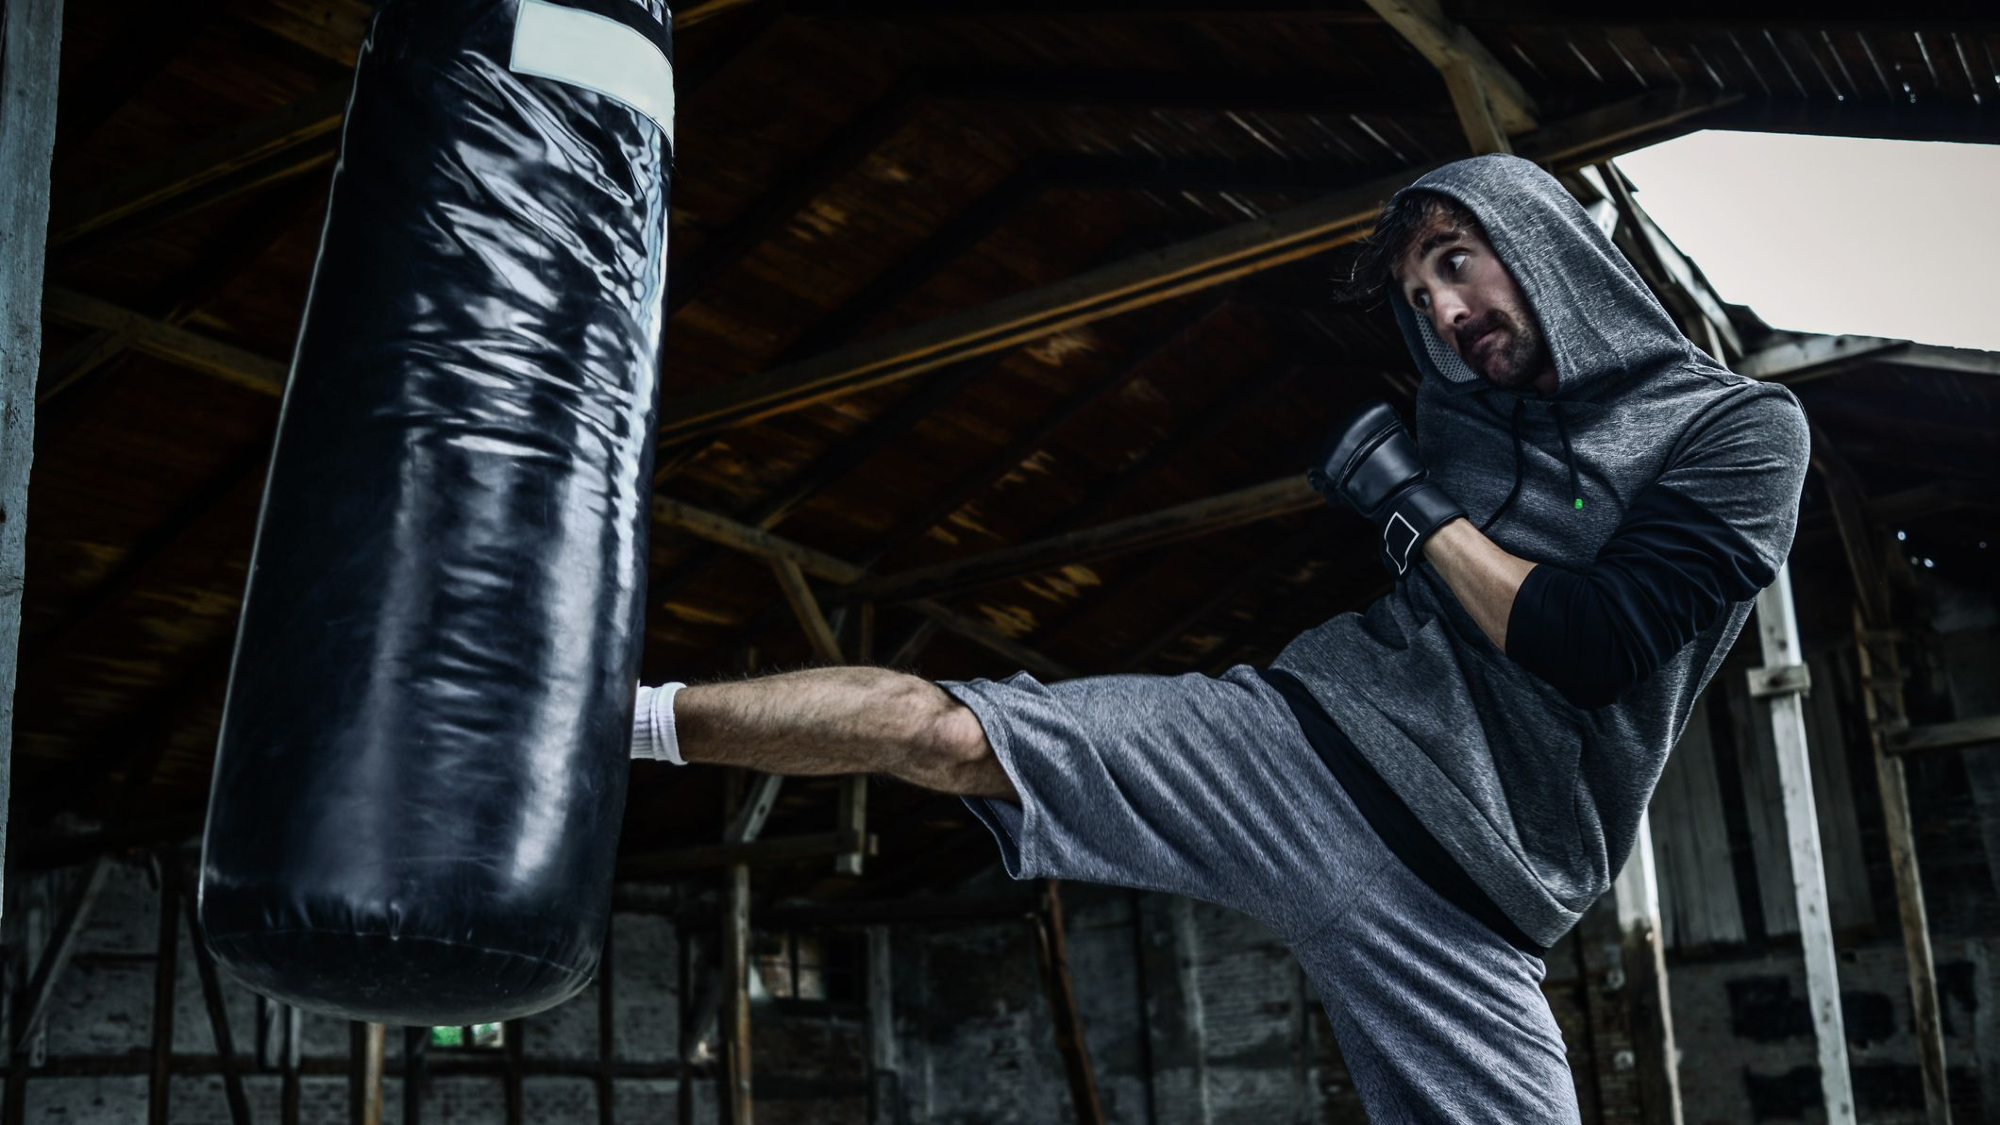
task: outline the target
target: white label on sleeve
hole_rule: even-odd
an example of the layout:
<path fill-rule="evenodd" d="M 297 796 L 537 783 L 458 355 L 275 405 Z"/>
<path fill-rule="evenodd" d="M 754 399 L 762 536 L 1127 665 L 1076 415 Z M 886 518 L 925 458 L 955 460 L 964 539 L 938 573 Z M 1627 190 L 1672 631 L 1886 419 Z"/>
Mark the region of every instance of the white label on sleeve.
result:
<path fill-rule="evenodd" d="M 672 144 L 675 106 L 672 65 L 660 47 L 637 30 L 605 16 L 540 0 L 522 0 L 509 66 L 512 71 L 576 85 L 613 98 L 654 121 Z"/>

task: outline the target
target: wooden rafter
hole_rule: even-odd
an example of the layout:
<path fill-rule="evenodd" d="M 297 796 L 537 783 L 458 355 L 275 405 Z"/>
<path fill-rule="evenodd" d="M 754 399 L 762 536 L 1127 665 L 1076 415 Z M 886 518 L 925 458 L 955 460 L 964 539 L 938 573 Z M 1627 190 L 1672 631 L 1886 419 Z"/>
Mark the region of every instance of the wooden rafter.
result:
<path fill-rule="evenodd" d="M 1248 488 L 1179 505 L 1092 528 L 858 582 L 851 592 L 854 596 L 884 600 L 935 597 L 1136 550 L 1160 546 L 1316 507 L 1324 502 L 1299 473 Z"/>
<path fill-rule="evenodd" d="M 869 577 L 864 568 L 763 530 L 745 525 L 728 517 L 656 495 L 652 504 L 656 521 L 683 529 L 697 536 L 767 560 L 789 560 L 805 573 L 843 586 L 859 582 Z M 932 600 L 916 599 L 909 606 L 947 630 L 1039 674 L 1062 679 L 1072 674 L 1066 666 Z"/>
<path fill-rule="evenodd" d="M 260 198 L 230 220 L 198 261 L 160 284 L 150 296 L 146 312 L 168 326 L 180 327 L 247 270 L 300 219 L 321 188 L 315 178 L 303 177 Z M 73 397 L 63 406 L 66 413 L 74 410 L 74 390 L 93 372 L 123 355 L 134 344 L 131 335 L 100 327 L 60 355 L 45 362 L 37 390 L 37 405 L 45 407 L 67 393 Z"/>
<path fill-rule="evenodd" d="M 1405 170 L 1295 209 L 1242 224 L 987 305 L 871 339 L 807 361 L 777 368 L 678 400 L 664 410 L 660 436 L 669 442 L 787 412 L 1200 290 L 1321 253 L 1360 238 L 1386 198 L 1412 180 L 1417 170 Z M 1605 158 L 1685 126 L 1686 121 L 1734 100 L 1732 96 L 1676 92 L 1645 96 L 1548 126 L 1521 138 L 1521 153 L 1542 162 L 1567 168 Z"/>
<path fill-rule="evenodd" d="M 1194 628 L 1269 579 L 1273 573 L 1296 562 L 1324 534 L 1323 525 L 1312 523 L 1299 529 L 1274 548 L 1262 552 L 1251 565 L 1238 569 L 1226 580 L 1218 584 L 1201 600 L 1188 608 L 1122 659 L 1118 671 L 1138 671 Z"/>
<path fill-rule="evenodd" d="M 864 565 L 871 566 L 905 543 L 929 531 L 1041 448 L 1058 430 L 1097 403 L 1138 377 L 1152 362 L 1182 345 L 1226 305 L 1220 297 L 1209 299 L 1190 312 L 1180 332 L 1162 338 L 1082 386 L 1056 406 L 1039 414 L 1034 425 L 1018 434 L 1001 449 L 961 475 L 949 487 L 923 509 L 902 520 L 874 539 L 873 547 Z"/>
<path fill-rule="evenodd" d="M 776 527 L 785 517 L 879 450 L 913 428 L 961 390 L 987 373 L 987 369 L 1006 360 L 1006 355 L 998 354 L 937 375 L 926 385 L 846 439 L 786 483 L 779 491 L 738 517 L 745 523 L 766 530 Z M 665 606 L 715 562 L 724 548 L 711 544 L 696 551 L 650 585 L 649 594 L 655 604 Z"/>
<path fill-rule="evenodd" d="M 1897 339 L 1850 335 L 1819 335 L 1799 334 L 1778 344 L 1769 344 L 1745 356 L 1733 369 L 1746 376 L 1795 386 L 1865 364 L 1892 364 L 1935 371 L 1993 376 L 2000 375 L 2000 353 L 1923 344 Z"/>
<path fill-rule="evenodd" d="M 1474 152 L 1512 152 L 1508 137 L 1537 128 L 1539 112 L 1534 102 L 1517 81 L 1470 31 L 1447 18 L 1437 0 L 1367 0 L 1368 5 L 1442 73 Z"/>
<path fill-rule="evenodd" d="M 59 286 L 49 286 L 44 294 L 43 314 L 51 320 L 116 333 L 126 338 L 135 350 L 248 389 L 275 396 L 281 394 L 288 374 L 288 364 L 115 304 L 111 302 Z"/>
<path fill-rule="evenodd" d="M 782 228 L 832 184 L 855 169 L 909 121 L 917 96 L 913 86 L 900 85 L 848 119 L 797 165 L 775 179 L 774 185 L 714 234 L 702 240 L 671 277 L 667 301 L 670 313 L 702 299 L 726 273 Z"/>
<path fill-rule="evenodd" d="M 175 217 L 191 212 L 190 200 L 206 206 L 251 189 L 308 171 L 332 161 L 352 82 L 346 77 L 304 98 L 212 136 L 78 196 L 59 211 L 51 226 L 50 245 L 72 255 L 78 252 L 69 246 L 90 235 L 99 248 L 111 241 L 103 232 L 141 230 L 170 211 Z"/>

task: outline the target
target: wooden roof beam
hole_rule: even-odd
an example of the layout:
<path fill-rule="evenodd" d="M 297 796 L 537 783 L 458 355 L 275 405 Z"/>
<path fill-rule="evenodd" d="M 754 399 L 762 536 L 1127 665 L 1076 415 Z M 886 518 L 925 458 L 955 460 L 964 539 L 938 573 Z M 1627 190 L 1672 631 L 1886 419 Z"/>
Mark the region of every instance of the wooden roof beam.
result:
<path fill-rule="evenodd" d="M 1438 0 L 1367 0 L 1368 5 L 1442 73 L 1474 152 L 1512 152 L 1508 137 L 1537 128 L 1540 114 L 1533 100 L 1521 85 L 1467 29 L 1446 17 Z"/>
<path fill-rule="evenodd" d="M 102 248 L 168 218 L 181 216 L 235 195 L 318 167 L 333 160 L 352 82 L 346 77 L 300 100 L 223 131 L 82 194 L 60 210 L 50 228 L 49 245 L 69 259 Z"/>
<path fill-rule="evenodd" d="M 1647 3 L 1606 4 L 1599 0 L 1453 0 L 1452 7 L 1461 21 L 1471 25 L 1582 32 L 1618 28 L 1684 33 L 1750 29 L 1823 29 L 1840 33 L 1863 31 L 1974 33 L 2000 31 L 2000 17 L 1990 5 L 1974 0 L 1952 0 L 1924 5 L 1918 10 L 1880 6 L 1832 6 L 1794 2 L 1747 4 L 1734 0 L 1651 0 Z"/>
<path fill-rule="evenodd" d="M 765 560 L 790 562 L 806 574 L 846 587 L 871 577 L 864 568 L 774 534 L 715 513 L 662 496 L 654 496 L 652 509 L 655 520 Z M 910 608 L 938 622 L 939 626 L 1027 669 L 1054 678 L 1065 678 L 1073 674 L 1066 666 L 986 626 L 933 601 L 920 599 L 910 602 Z"/>
<path fill-rule="evenodd" d="M 774 369 L 666 403 L 659 436 L 670 442 L 796 410 L 1200 290 L 1327 251 L 1360 238 L 1377 215 L 1381 203 L 1421 171 L 1406 169 L 1285 212 L 1251 221 L 970 310 L 869 339 L 802 362 Z M 1690 120 L 1736 100 L 1739 95 L 1674 91 L 1642 96 L 1552 124 L 1522 138 L 1522 155 L 1565 170 L 1688 130 Z"/>
<path fill-rule="evenodd" d="M 43 315 L 55 321 L 115 333 L 125 338 L 133 349 L 238 386 L 274 396 L 281 395 L 288 375 L 289 364 L 87 295 L 61 286 L 49 286 L 44 292 Z"/>
<path fill-rule="evenodd" d="M 942 596 L 998 582 L 1016 579 L 1123 553 L 1162 546 L 1309 509 L 1325 502 L 1305 481 L 1303 472 L 1262 484 L 1101 525 L 981 554 L 854 582 L 850 594 L 879 601 Z"/>
<path fill-rule="evenodd" d="M 1890 364 L 1944 372 L 1991 376 L 2000 375 L 2000 352 L 1922 344 L 1904 340 L 1853 335 L 1824 335 L 1798 334 L 1782 343 L 1769 345 L 1746 355 L 1734 368 L 1745 376 L 1795 386 L 1863 365 Z"/>

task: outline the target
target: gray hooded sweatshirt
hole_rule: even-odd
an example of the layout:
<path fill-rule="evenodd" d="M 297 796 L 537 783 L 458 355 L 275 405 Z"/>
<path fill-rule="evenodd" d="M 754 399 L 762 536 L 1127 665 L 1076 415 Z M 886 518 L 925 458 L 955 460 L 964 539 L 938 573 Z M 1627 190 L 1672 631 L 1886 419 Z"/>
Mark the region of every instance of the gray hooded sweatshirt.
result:
<path fill-rule="evenodd" d="M 1499 546 L 1521 558 L 1588 578 L 1614 549 L 1670 570 L 1685 545 L 1646 553 L 1620 527 L 1641 496 L 1698 532 L 1731 574 L 1688 639 L 1609 701 L 1583 700 L 1528 669 L 1514 641 L 1522 611 L 1518 599 L 1507 654 L 1490 642 L 1429 563 L 1420 564 L 1366 612 L 1340 615 L 1296 638 L 1272 666 L 1297 678 L 1416 818 L 1523 934 L 1544 946 L 1553 944 L 1607 888 L 1632 849 L 1641 815 L 1698 695 L 1717 669 L 1791 545 L 1808 451 L 1805 417 L 1788 389 L 1735 375 L 1684 337 L 1617 248 L 1557 181 L 1525 159 L 1493 154 L 1448 164 L 1409 186 L 1450 195 L 1472 211 L 1533 309 L 1558 372 L 1558 389 L 1549 396 L 1498 389 L 1468 368 L 1398 294 L 1391 302 L 1420 374 L 1415 433 L 1429 472 Z M 1642 576 L 1626 589 L 1649 589 Z"/>

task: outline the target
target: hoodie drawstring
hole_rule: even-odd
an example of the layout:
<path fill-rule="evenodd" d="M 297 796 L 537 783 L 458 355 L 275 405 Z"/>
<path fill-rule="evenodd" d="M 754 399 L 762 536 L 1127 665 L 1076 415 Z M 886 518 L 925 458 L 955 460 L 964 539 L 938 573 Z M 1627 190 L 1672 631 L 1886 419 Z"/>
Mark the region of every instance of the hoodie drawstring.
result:
<path fill-rule="evenodd" d="M 1559 403 L 1551 402 L 1551 410 L 1563 450 L 1565 463 L 1568 473 L 1569 488 L 1575 510 L 1581 510 L 1583 506 L 1575 460 Z"/>
<path fill-rule="evenodd" d="M 1509 491 L 1500 506 L 1478 527 L 1482 534 L 1495 523 L 1508 511 L 1518 498 L 1524 479 L 1524 450 L 1521 430 L 1526 401 L 1517 397 L 1511 417 L 1511 434 L 1514 456 L 1514 477 Z M 1575 459 L 1559 403 L 1550 402 L 1551 410 L 1563 451 L 1573 509 L 1582 510 L 1583 504 Z"/>

